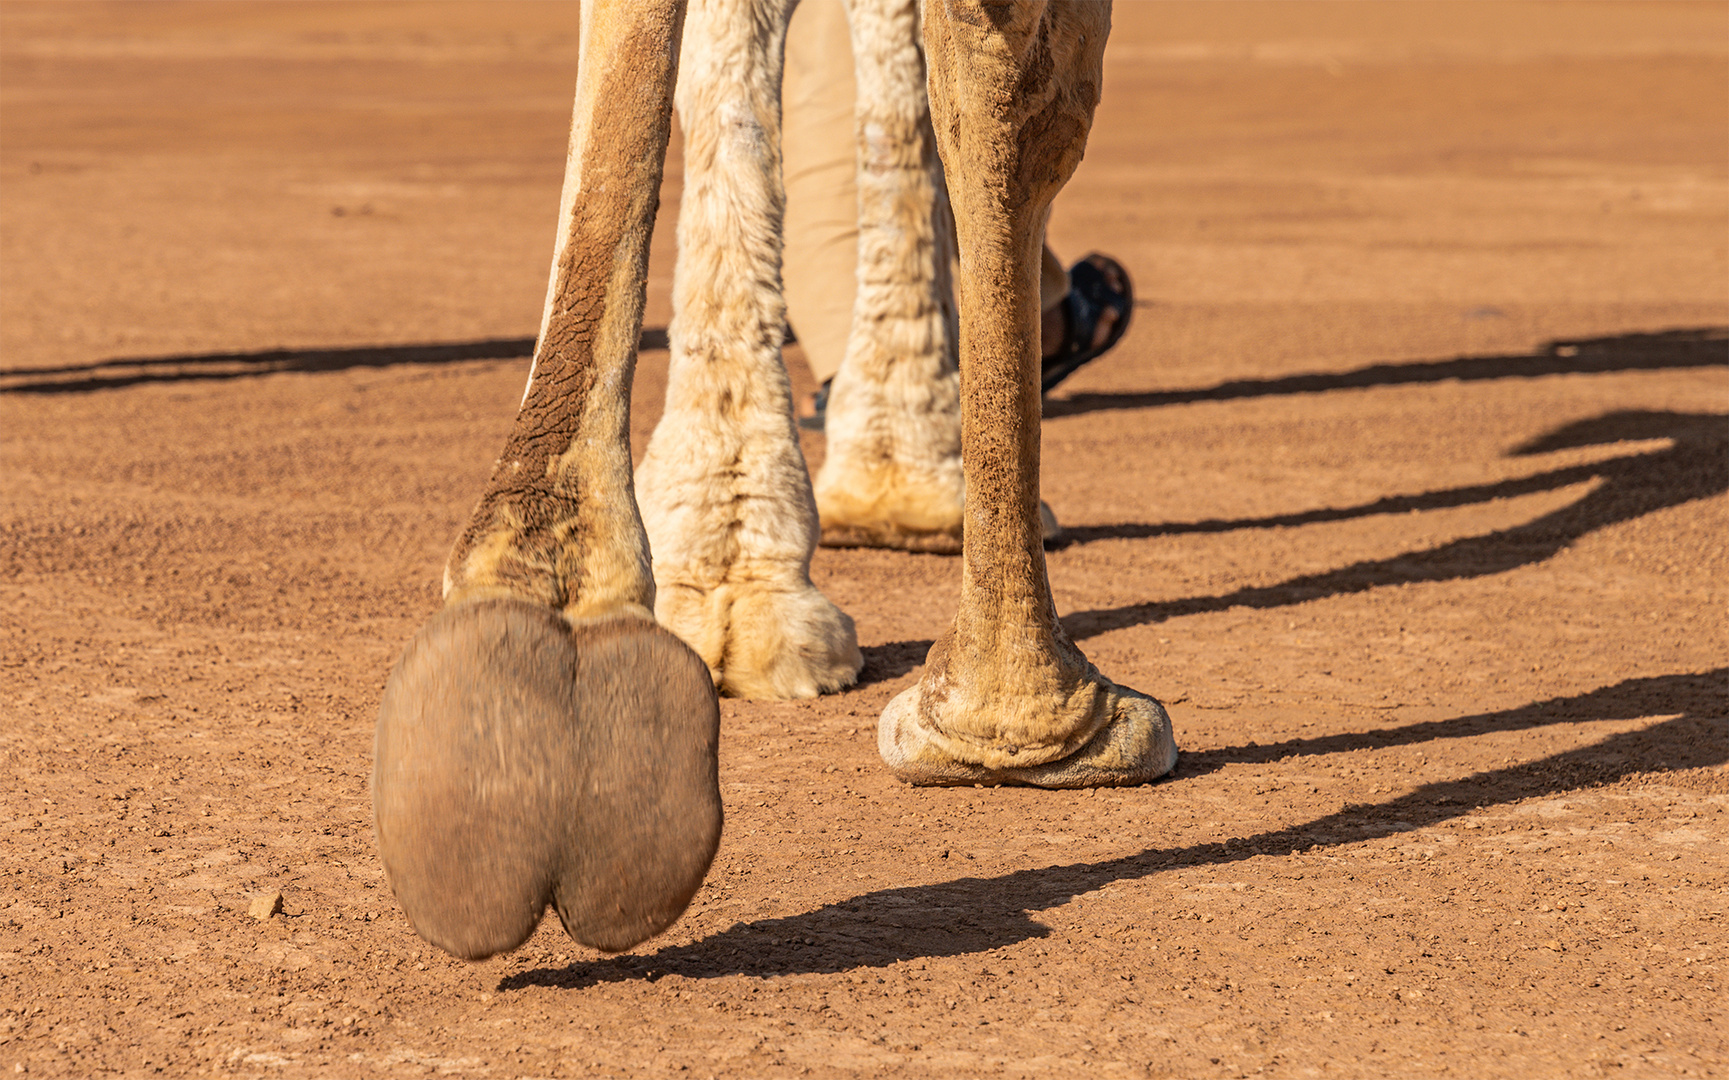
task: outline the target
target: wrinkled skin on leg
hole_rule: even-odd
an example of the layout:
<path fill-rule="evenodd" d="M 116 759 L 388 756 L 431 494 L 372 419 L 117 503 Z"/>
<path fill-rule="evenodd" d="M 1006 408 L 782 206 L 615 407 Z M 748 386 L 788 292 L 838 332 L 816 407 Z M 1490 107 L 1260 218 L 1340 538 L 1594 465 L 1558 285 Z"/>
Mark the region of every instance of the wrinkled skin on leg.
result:
<path fill-rule="evenodd" d="M 833 546 L 880 546 L 947 553 L 960 551 L 964 486 L 961 463 L 958 375 L 954 362 L 955 314 L 949 301 L 952 231 L 942 171 L 930 125 L 924 59 L 919 45 L 917 0 L 854 0 L 848 9 L 857 84 L 856 115 L 859 234 L 855 308 L 846 357 L 832 384 L 826 411 L 827 451 L 815 485 L 824 543 Z"/>
<path fill-rule="evenodd" d="M 1169 718 L 1156 700 L 1110 681 L 1095 669 L 1060 627 L 1050 593 L 1039 525 L 1039 248 L 1051 200 L 1079 162 L 1099 95 L 1110 8 L 1102 3 L 980 3 L 975 0 L 928 0 L 923 21 L 933 124 L 949 183 L 960 246 L 961 399 L 966 487 L 962 593 L 954 625 L 932 648 L 921 682 L 892 700 L 879 722 L 879 750 L 899 777 L 918 784 L 1017 783 L 1066 788 L 1141 783 L 1169 772 L 1177 756 Z"/>
<path fill-rule="evenodd" d="M 700 885 L 721 836 L 717 769 L 718 711 L 707 667 L 683 643 L 651 620 L 654 591 L 645 536 L 632 494 L 628 423 L 631 379 L 642 316 L 646 257 L 670 126 L 673 65 L 684 6 L 673 0 L 594 0 L 584 5 L 581 62 L 553 270 L 532 372 L 520 411 L 486 489 L 446 565 L 445 606 L 409 643 L 387 682 L 377 727 L 373 781 L 376 834 L 387 878 L 417 932 L 445 950 L 473 960 L 520 945 L 552 902 L 575 939 L 602 949 L 624 949 L 670 926 Z"/>

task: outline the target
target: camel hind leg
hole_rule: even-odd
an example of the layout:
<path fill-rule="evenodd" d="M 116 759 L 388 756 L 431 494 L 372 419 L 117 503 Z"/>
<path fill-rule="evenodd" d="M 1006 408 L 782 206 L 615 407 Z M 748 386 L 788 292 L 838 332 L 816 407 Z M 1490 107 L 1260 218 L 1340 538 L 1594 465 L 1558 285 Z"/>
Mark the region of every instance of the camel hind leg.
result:
<path fill-rule="evenodd" d="M 925 65 L 918 39 L 918 0 L 851 0 L 849 15 L 857 90 L 856 121 L 859 232 L 856 300 L 846 356 L 831 385 L 826 414 L 827 452 L 815 484 L 824 545 L 878 546 L 951 553 L 960 551 L 964 486 L 961 464 L 959 381 L 954 355 L 956 329 L 949 285 L 952 233 L 942 171 L 929 119 Z"/>

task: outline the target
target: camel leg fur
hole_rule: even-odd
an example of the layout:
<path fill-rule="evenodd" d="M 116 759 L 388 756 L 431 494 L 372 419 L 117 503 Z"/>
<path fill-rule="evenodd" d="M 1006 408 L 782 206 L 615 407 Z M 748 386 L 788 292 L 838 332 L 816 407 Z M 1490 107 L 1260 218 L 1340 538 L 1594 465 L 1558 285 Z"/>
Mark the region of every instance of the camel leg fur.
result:
<path fill-rule="evenodd" d="M 1177 756 L 1169 718 L 1157 700 L 1107 680 L 1086 659 L 1057 621 L 1040 540 L 1038 486 L 1040 437 L 1038 251 L 1051 200 L 1079 162 L 1099 95 L 1110 8 L 1095 3 L 982 3 L 977 0 L 928 0 L 923 23 L 933 125 L 949 182 L 960 248 L 959 294 L 962 433 L 966 488 L 962 591 L 955 623 L 932 647 L 921 682 L 890 701 L 879 722 L 879 750 L 899 778 L 918 784 L 1011 783 L 1067 788 L 1142 783 L 1168 773 Z"/>
<path fill-rule="evenodd" d="M 582 10 L 581 57 L 557 244 L 543 320 L 524 400 L 489 483 L 446 564 L 445 605 L 410 641 L 387 681 L 377 725 L 372 786 L 377 840 L 387 879 L 418 933 L 449 952 L 473 960 L 516 947 L 530 935 L 550 902 L 573 938 L 601 949 L 624 949 L 661 931 L 680 915 L 702 881 L 719 841 L 718 709 L 709 670 L 688 646 L 653 621 L 654 588 L 644 530 L 632 495 L 628 421 L 631 380 L 643 311 L 646 259 L 670 128 L 676 47 L 684 10 L 680 0 L 590 0 Z"/>
<path fill-rule="evenodd" d="M 950 277 L 955 255 L 954 225 L 929 115 L 926 68 L 920 42 L 918 0 L 854 0 L 848 6 L 856 84 L 858 226 L 857 292 L 847 352 L 830 388 L 826 415 L 827 453 L 814 483 L 824 546 L 866 546 L 949 554 L 961 552 L 964 496 L 956 341 L 958 334 Z M 1048 542 L 1062 533 L 1053 512 L 1040 503 L 1042 537 Z"/>
<path fill-rule="evenodd" d="M 925 67 L 919 44 L 917 0 L 855 0 L 848 8 L 857 86 L 856 120 L 859 220 L 857 292 L 847 352 L 830 388 L 826 414 L 827 455 L 814 483 L 825 546 L 878 546 L 947 553 L 960 551 L 964 486 L 961 464 L 959 384 L 954 358 L 955 326 L 949 279 L 953 238 L 941 168 L 929 120 Z"/>
<path fill-rule="evenodd" d="M 815 588 L 808 575 L 819 526 L 810 481 L 793 424 L 790 389 L 779 353 L 786 319 L 780 285 L 781 230 L 784 202 L 780 161 L 780 88 L 785 28 L 793 0 L 696 0 L 686 21 L 677 103 L 685 138 L 686 178 L 680 211 L 667 405 L 637 473 L 637 490 L 653 555 L 657 616 L 707 662 L 722 692 L 748 697 L 805 698 L 852 684 L 862 664 L 852 621 Z"/>

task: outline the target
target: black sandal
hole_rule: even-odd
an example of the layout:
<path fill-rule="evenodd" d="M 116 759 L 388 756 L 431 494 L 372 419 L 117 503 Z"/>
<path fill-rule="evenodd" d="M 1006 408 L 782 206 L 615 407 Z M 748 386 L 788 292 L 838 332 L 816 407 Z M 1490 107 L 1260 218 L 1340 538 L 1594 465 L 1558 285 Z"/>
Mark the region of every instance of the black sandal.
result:
<path fill-rule="evenodd" d="M 1056 355 L 1042 359 L 1041 394 L 1047 393 L 1079 368 L 1113 348 L 1120 340 L 1127 328 L 1133 308 L 1132 284 L 1125 268 L 1108 256 L 1092 253 L 1069 269 L 1070 290 L 1061 301 L 1064 325 L 1064 339 Z M 833 377 L 823 382 L 812 398 L 813 414 L 798 418 L 798 426 L 806 430 L 821 431 L 825 430 L 826 408 Z M 1103 342 L 1092 346 L 1100 315 L 1108 309 L 1117 315 L 1112 329 Z M 1113 288 L 1105 275 L 1108 269 L 1124 284 L 1121 293 Z"/>
<path fill-rule="evenodd" d="M 1125 268 L 1108 256 L 1092 253 L 1069 269 L 1070 289 L 1063 299 L 1064 339 L 1057 353 L 1042 362 L 1041 393 L 1047 393 L 1078 369 L 1113 348 L 1121 339 L 1128 326 L 1133 308 L 1132 284 Z M 1100 317 L 1107 309 L 1117 317 L 1103 342 L 1093 344 Z M 1121 292 L 1113 288 L 1106 274 L 1112 272 L 1122 284 Z"/>

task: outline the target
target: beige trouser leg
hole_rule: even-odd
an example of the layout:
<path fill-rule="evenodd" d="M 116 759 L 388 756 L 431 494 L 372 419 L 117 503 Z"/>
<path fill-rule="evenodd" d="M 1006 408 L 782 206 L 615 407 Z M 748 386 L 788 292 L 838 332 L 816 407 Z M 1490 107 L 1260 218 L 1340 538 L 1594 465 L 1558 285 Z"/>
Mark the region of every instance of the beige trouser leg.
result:
<path fill-rule="evenodd" d="M 852 49 L 843 0 L 805 0 L 795 11 L 788 29 L 783 87 L 783 164 L 787 199 L 784 225 L 783 288 L 790 319 L 815 377 L 819 382 L 833 377 L 845 355 L 854 304 L 858 228 L 854 123 L 855 89 Z"/>
<path fill-rule="evenodd" d="M 789 315 L 815 378 L 820 382 L 835 375 L 846 352 L 856 289 L 858 218 L 854 117 L 856 96 L 852 47 L 843 0 L 802 0 L 788 28 L 783 89 L 783 161 L 786 195 L 783 288 Z M 1067 273 L 1047 245 L 1041 259 L 1041 308 L 1047 311 L 1060 302 L 1068 289 Z"/>

